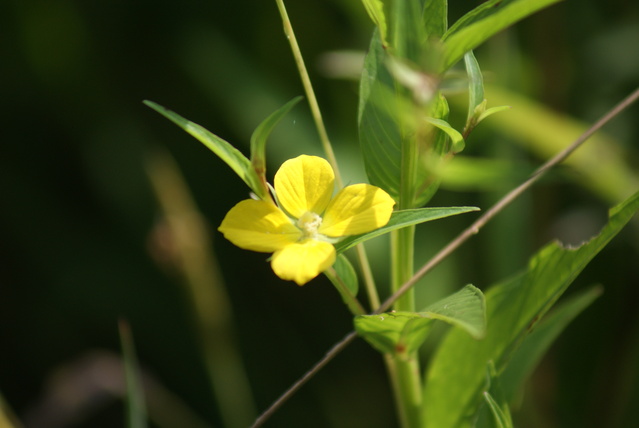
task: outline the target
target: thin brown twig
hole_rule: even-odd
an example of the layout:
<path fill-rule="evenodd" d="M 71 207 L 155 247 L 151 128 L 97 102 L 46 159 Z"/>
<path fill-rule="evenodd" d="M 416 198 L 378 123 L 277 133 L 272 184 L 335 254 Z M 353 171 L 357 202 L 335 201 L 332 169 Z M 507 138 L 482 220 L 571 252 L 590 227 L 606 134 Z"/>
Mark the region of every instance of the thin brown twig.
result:
<path fill-rule="evenodd" d="M 582 134 L 565 149 L 538 168 L 527 180 L 507 194 L 421 267 L 418 271 L 379 307 L 373 314 L 378 314 L 387 310 L 402 295 L 412 287 L 428 272 L 451 254 L 471 237 L 479 232 L 482 227 L 531 186 L 549 170 L 563 161 L 596 132 L 633 103 L 639 99 L 639 88 L 638 88 L 619 103 Z M 336 343 L 318 363 L 297 381 L 264 412 L 260 416 L 250 428 L 258 428 L 296 392 L 320 370 L 356 338 L 357 333 L 353 330 L 340 341 Z"/>

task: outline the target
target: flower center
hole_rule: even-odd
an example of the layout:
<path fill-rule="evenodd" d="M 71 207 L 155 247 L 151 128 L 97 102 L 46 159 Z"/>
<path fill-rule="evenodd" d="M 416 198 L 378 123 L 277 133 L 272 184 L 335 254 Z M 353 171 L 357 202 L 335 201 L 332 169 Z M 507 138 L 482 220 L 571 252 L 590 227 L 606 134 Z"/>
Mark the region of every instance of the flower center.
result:
<path fill-rule="evenodd" d="M 307 211 L 298 219 L 296 224 L 298 228 L 300 228 L 304 234 L 304 238 L 316 239 L 318 230 L 322 222 L 322 218 L 318 214 L 308 211 Z"/>

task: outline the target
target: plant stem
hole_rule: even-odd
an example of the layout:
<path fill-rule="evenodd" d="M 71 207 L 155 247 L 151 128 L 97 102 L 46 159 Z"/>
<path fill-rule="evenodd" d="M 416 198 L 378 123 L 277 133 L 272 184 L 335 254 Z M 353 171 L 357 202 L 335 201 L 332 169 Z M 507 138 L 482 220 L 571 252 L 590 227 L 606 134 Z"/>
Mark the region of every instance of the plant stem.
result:
<path fill-rule="evenodd" d="M 593 134 L 633 103 L 639 99 L 639 87 L 618 104 L 581 135 L 567 148 L 543 164 L 530 178 L 507 194 L 489 210 L 484 213 L 481 217 L 422 266 L 417 273 L 410 278 L 398 291 L 391 296 L 373 313 L 378 314 L 388 310 L 401 294 L 412 287 L 420 279 L 471 237 L 478 233 L 481 228 L 549 170 L 564 160 Z M 290 398 L 306 383 L 352 342 L 357 336 L 356 331 L 352 331 L 331 348 L 322 359 L 318 362 L 287 390 L 266 410 L 260 416 L 250 428 L 258 428 L 264 423 Z"/>
<path fill-rule="evenodd" d="M 285 35 L 289 41 L 291 48 L 302 82 L 309 104 L 311 111 L 321 142 L 325 154 L 335 173 L 335 180 L 339 189 L 343 188 L 343 182 L 336 158 L 325 127 L 321 113 L 302 54 L 296 39 L 291 22 L 288 16 L 283 0 L 276 0 L 277 6 L 281 16 Z M 365 286 L 373 311 L 379 306 L 379 299 L 364 248 L 360 243 L 357 247 L 358 258 L 364 276 Z"/>
<path fill-rule="evenodd" d="M 339 188 L 343 188 L 343 183 L 339 171 L 336 158 L 333 151 L 322 117 L 306 67 L 290 21 L 283 0 L 276 0 L 277 5 L 283 22 L 284 31 L 286 36 L 289 41 L 292 51 L 308 100 L 312 115 L 316 125 L 324 151 L 335 173 L 336 178 L 336 182 Z"/>

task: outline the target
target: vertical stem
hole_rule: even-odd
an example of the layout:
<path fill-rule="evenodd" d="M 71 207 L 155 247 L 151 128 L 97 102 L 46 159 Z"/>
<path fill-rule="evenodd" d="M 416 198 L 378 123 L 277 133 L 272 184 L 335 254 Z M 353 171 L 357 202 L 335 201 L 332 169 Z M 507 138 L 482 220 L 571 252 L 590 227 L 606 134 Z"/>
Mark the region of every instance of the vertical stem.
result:
<path fill-rule="evenodd" d="M 326 156 L 334 171 L 337 186 L 341 189 L 343 187 L 343 183 L 335 155 L 324 124 L 321 113 L 310 79 L 309 75 L 293 30 L 292 25 L 287 13 L 283 0 L 275 0 L 282 19 L 285 34 L 289 42 L 302 82 L 309 104 L 314 121 Z M 369 300 L 374 310 L 379 307 L 379 298 L 364 248 L 361 243 L 357 247 L 358 257 L 363 274 L 366 288 Z"/>
<path fill-rule="evenodd" d="M 416 352 L 408 353 L 397 351 L 394 356 L 385 360 L 393 367 L 388 369 L 392 379 L 402 427 L 407 428 L 418 428 L 422 427 L 421 418 L 422 391 L 419 360 Z M 413 276 L 414 266 L 414 240 L 415 226 L 410 226 L 391 233 L 391 287 L 394 292 Z M 410 137 L 405 130 L 402 134 L 402 162 L 400 188 L 399 209 L 407 209 L 414 208 L 415 182 L 415 177 L 417 165 L 417 144 L 416 137 Z M 415 302 L 414 293 L 412 289 L 395 302 L 394 309 L 399 311 L 415 312 Z"/>
<path fill-rule="evenodd" d="M 300 76 L 302 81 L 312 114 L 316 126 L 321 140 L 322 145 L 329 162 L 335 171 L 336 181 L 339 188 L 343 187 L 343 183 L 339 171 L 336 158 L 333 151 L 322 117 L 306 67 L 290 21 L 283 0 L 276 0 L 277 5 L 283 22 L 284 31 L 286 36 L 289 41 Z"/>

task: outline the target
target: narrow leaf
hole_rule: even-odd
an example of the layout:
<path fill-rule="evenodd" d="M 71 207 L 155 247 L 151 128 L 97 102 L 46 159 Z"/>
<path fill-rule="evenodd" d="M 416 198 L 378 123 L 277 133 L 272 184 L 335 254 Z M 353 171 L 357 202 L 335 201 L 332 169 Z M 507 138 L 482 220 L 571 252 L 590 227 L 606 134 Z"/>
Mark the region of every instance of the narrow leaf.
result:
<path fill-rule="evenodd" d="M 388 34 L 387 21 L 382 0 L 362 0 L 363 3 L 367 12 L 374 24 L 378 27 L 382 42 L 386 47 Z"/>
<path fill-rule="evenodd" d="M 483 394 L 486 402 L 494 418 L 496 428 L 512 428 L 512 424 L 510 424 L 507 416 L 496 401 L 489 392 L 484 392 Z"/>
<path fill-rule="evenodd" d="M 290 101 L 273 113 L 258 126 L 253 133 L 250 140 L 251 155 L 250 159 L 253 169 L 265 187 L 265 193 L 269 193 L 266 189 L 266 158 L 265 149 L 267 139 L 274 128 L 279 122 L 303 97 L 299 96 Z"/>
<path fill-rule="evenodd" d="M 129 326 L 125 321 L 119 321 L 119 331 L 123 356 L 127 396 L 126 395 L 127 411 L 127 428 L 146 428 L 147 426 L 143 387 L 142 383 L 132 336 Z"/>
<path fill-rule="evenodd" d="M 431 329 L 433 320 L 440 320 L 459 328 L 475 338 L 479 338 L 484 335 L 486 326 L 484 297 L 480 290 L 471 285 L 467 285 L 461 290 L 428 307 L 425 311 L 413 313 L 409 312 L 393 312 L 376 315 L 363 315 L 355 318 L 355 327 L 358 333 L 374 347 L 384 353 L 401 354 L 414 352 L 421 346 Z"/>
<path fill-rule="evenodd" d="M 422 16 L 423 16 L 423 24 L 427 37 L 431 39 L 434 38 L 439 39 L 443 36 L 447 29 L 448 21 L 448 0 L 425 0 Z"/>
<path fill-rule="evenodd" d="M 628 222 L 639 208 L 639 192 L 610 210 L 609 221 L 600 234 L 578 248 L 566 248 L 557 243 L 550 244 L 537 253 L 531 260 L 525 272 L 490 289 L 486 296 L 488 327 L 486 337 L 481 341 L 475 341 L 452 329 L 440 346 L 428 370 L 424 393 L 424 417 L 428 425 L 443 428 L 468 427 L 482 401 L 481 390 L 484 382 L 486 363 L 493 361 L 498 372 L 502 372 L 513 353 L 541 318 L 556 301 L 588 263 Z"/>
<path fill-rule="evenodd" d="M 476 115 L 476 109 L 484 102 L 484 94 L 483 77 L 478 63 L 471 49 L 464 56 L 465 64 L 468 77 L 468 85 L 469 99 L 467 121 L 466 128 L 468 128 L 470 123 Z"/>
<path fill-rule="evenodd" d="M 172 121 L 198 140 L 211 150 L 233 170 L 248 186 L 255 193 L 262 198 L 268 197 L 261 183 L 259 178 L 253 169 L 249 160 L 238 150 L 226 141 L 215 135 L 201 126 L 184 118 L 176 113 L 165 108 L 151 101 L 146 100 L 144 104 L 150 107 L 167 118 Z"/>
<path fill-rule="evenodd" d="M 560 1 L 561 0 L 489 0 L 464 16 L 450 28 L 443 38 L 445 47 L 442 72 L 447 70 L 463 57 L 465 53 L 477 47 L 489 38 L 520 20 L 544 8 Z"/>
<path fill-rule="evenodd" d="M 429 118 L 425 118 L 425 120 L 438 128 L 443 131 L 451 138 L 452 142 L 452 149 L 453 153 L 457 153 L 463 150 L 465 146 L 464 136 L 458 131 L 453 128 L 449 123 L 443 120 L 439 119 Z"/>
<path fill-rule="evenodd" d="M 601 295 L 603 291 L 601 287 L 593 287 L 557 305 L 526 338 L 520 347 L 515 351 L 500 378 L 505 397 L 510 401 L 518 390 L 530 376 L 554 341 L 576 317 Z"/>
<path fill-rule="evenodd" d="M 393 212 L 389 221 L 385 226 L 368 233 L 360 235 L 351 236 L 335 244 L 337 252 L 340 253 L 358 244 L 387 233 L 393 230 L 455 215 L 479 210 L 479 208 L 473 207 L 445 207 L 443 208 L 427 208 L 404 210 Z"/>
<path fill-rule="evenodd" d="M 496 106 L 498 107 L 494 107 L 484 110 L 477 118 L 477 123 L 479 123 L 488 117 L 494 114 L 503 111 L 512 109 L 511 108 L 511 106 Z"/>

